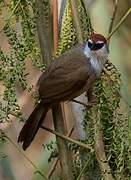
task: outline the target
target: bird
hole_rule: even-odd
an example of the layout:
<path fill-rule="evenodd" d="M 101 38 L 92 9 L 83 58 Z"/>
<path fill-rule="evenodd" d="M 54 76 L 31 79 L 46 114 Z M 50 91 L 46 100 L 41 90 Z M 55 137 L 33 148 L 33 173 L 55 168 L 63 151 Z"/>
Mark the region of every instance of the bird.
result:
<path fill-rule="evenodd" d="M 93 33 L 87 41 L 82 44 L 77 45 L 64 53 L 54 60 L 52 62 L 45 70 L 40 77 L 37 84 L 39 95 L 39 102 L 29 117 L 26 121 L 20 133 L 18 138 L 18 142 L 21 142 L 23 150 L 27 149 L 35 137 L 35 136 L 38 131 L 40 126 L 43 122 L 49 109 L 51 109 L 53 104 L 59 103 L 67 101 L 71 101 L 83 93 L 86 92 L 90 94 L 92 88 L 94 83 L 100 76 L 105 63 L 107 62 L 109 53 L 107 39 L 101 34 Z M 91 96 L 88 102 L 91 102 Z"/>

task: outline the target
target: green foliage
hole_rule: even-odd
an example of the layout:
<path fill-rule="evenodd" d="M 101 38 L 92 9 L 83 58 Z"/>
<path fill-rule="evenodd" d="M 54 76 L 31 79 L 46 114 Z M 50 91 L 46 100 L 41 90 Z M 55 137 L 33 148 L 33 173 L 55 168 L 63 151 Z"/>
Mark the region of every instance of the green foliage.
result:
<path fill-rule="evenodd" d="M 9 115 L 11 114 L 17 116 L 19 120 L 22 120 L 22 115 L 19 106 L 17 102 L 16 89 L 19 83 L 23 90 L 27 90 L 30 94 L 32 91 L 32 86 L 28 86 L 27 82 L 26 82 L 28 74 L 24 71 L 26 71 L 25 59 L 30 58 L 35 66 L 42 70 L 43 70 L 45 66 L 42 62 L 40 52 L 38 45 L 36 33 L 36 25 L 35 21 L 37 17 L 38 13 L 35 9 L 34 1 L 20 0 L 22 1 L 15 0 L 11 0 L 9 6 L 8 11 L 12 16 L 4 27 L 3 31 L 8 39 L 8 43 L 10 46 L 10 52 L 8 56 L 1 48 L 0 50 L 0 58 L 1 62 L 0 71 L 0 80 L 4 86 L 4 92 L 1 96 L 0 109 L 0 122 L 4 122 L 9 120 Z M 93 120 L 94 114 L 98 113 L 99 115 L 97 121 L 102 128 L 104 133 L 103 135 L 104 139 L 105 147 L 106 154 L 113 174 L 116 179 L 129 179 L 131 172 L 131 168 L 129 164 L 129 153 L 130 153 L 128 137 L 129 126 L 128 122 L 130 117 L 128 117 L 128 112 L 123 108 L 124 104 L 120 96 L 120 87 L 121 85 L 119 72 L 116 69 L 110 62 L 108 62 L 106 68 L 107 73 L 103 73 L 101 79 L 97 81 L 94 87 L 94 93 L 99 101 L 97 108 L 90 110 L 92 111 L 85 112 L 85 116 L 84 127 L 87 133 L 87 139 L 84 143 L 94 144 L 94 137 Z M 58 56 L 62 53 L 69 49 L 77 43 L 77 38 L 75 28 L 74 28 L 70 5 L 68 0 L 66 7 L 62 24 L 58 49 L 56 56 Z M 80 19 L 82 23 L 82 29 L 84 41 L 88 38 L 93 31 L 90 21 L 89 17 L 83 5 L 81 0 L 79 0 L 79 9 Z M 94 153 L 87 152 L 87 156 L 90 160 L 86 168 L 86 172 L 91 178 L 95 173 L 98 179 L 99 175 L 100 177 L 100 173 L 93 171 L 99 171 L 98 166 L 96 162 L 96 158 Z M 75 172 L 76 178 L 80 170 L 80 164 L 78 152 L 78 147 L 71 146 L 76 158 L 74 162 Z M 48 9 L 49 8 L 45 8 L 45 13 L 46 22 L 47 29 L 49 24 Z M 5 141 L 5 137 L 1 131 L 0 141 Z M 43 1 L 44 7 L 48 7 L 49 5 L 48 1 Z M 3 5 L 4 7 L 3 1 L 0 1 L 0 13 L 2 10 Z M 15 26 L 14 28 L 14 23 L 15 24 L 19 25 L 19 31 L 18 33 Z M 54 150 L 52 144 L 48 146 L 49 150 Z"/>
<path fill-rule="evenodd" d="M 0 131 L 0 143 L 5 143 L 6 141 L 6 137 L 5 133 L 1 130 Z"/>
<path fill-rule="evenodd" d="M 29 58 L 31 59 L 34 65 L 41 69 L 45 68 L 44 67 L 41 60 L 40 51 L 37 40 L 36 35 L 36 31 L 35 18 L 36 14 L 34 14 L 33 8 L 34 4 L 30 2 L 26 1 L 20 1 L 12 0 L 9 4 L 6 9 L 10 14 L 9 18 L 4 26 L 3 31 L 7 37 L 8 43 L 10 46 L 10 54 L 9 52 L 6 56 L 2 49 L 0 49 L 1 68 L 0 66 L 0 80 L 4 86 L 4 93 L 0 95 L 1 96 L 0 111 L 0 121 L 4 122 L 8 120 L 9 120 L 9 116 L 10 114 L 16 116 L 19 120 L 23 120 L 19 105 L 18 105 L 17 101 L 16 90 L 19 85 L 20 85 L 23 90 L 27 90 L 30 93 L 34 95 L 32 89 L 32 85 L 28 85 L 27 81 L 27 77 L 29 73 L 26 72 L 26 66 L 25 61 L 28 57 Z M 1 0 L 0 4 L 3 8 L 4 5 L 2 1 Z"/>
<path fill-rule="evenodd" d="M 62 20 L 62 26 L 60 36 L 58 48 L 56 55 L 58 56 L 75 45 L 78 43 L 76 35 L 75 26 L 74 28 L 73 22 L 71 10 L 71 6 L 69 1 L 67 1 L 67 4 L 65 9 L 64 16 Z M 84 40 L 88 39 L 88 38 L 91 34 L 93 30 L 92 26 L 91 25 L 89 17 L 86 11 L 81 2 L 81 0 L 78 1 L 79 7 L 79 9 L 80 19 L 82 23 L 82 31 Z"/>
<path fill-rule="evenodd" d="M 47 144 L 42 146 L 45 147 L 46 147 L 50 154 L 49 159 L 48 157 L 48 162 L 51 162 L 51 160 L 57 157 L 58 157 L 58 151 L 56 142 L 51 141 Z"/>
<path fill-rule="evenodd" d="M 40 69 L 43 70 L 44 66 L 44 64 L 42 64 L 41 56 L 39 46 L 38 48 L 38 44 L 36 32 L 36 23 L 35 23 L 37 12 L 35 7 L 35 3 L 33 0 L 32 2 L 28 1 L 21 1 L 20 4 L 15 12 L 15 16 L 18 20 L 20 22 L 21 28 L 21 37 L 24 43 L 25 49 L 26 47 L 26 52 L 28 55 L 28 57 L 32 60 L 33 64 L 34 65 Z M 18 1 L 13 0 L 10 8 L 11 8 L 11 12 L 15 6 L 16 6 Z"/>
<path fill-rule="evenodd" d="M 109 69 L 109 64 L 108 63 L 106 68 L 109 74 L 109 75 L 103 73 L 101 79 L 95 83 L 94 92 L 98 100 L 99 104 L 96 111 L 89 110 L 91 111 L 86 112 L 85 118 L 85 122 L 88 121 L 87 123 L 86 130 L 88 134 L 88 143 L 93 142 L 93 131 L 94 133 L 93 124 L 93 120 L 92 118 L 94 113 L 99 114 L 98 112 L 100 109 L 100 115 L 98 115 L 96 120 L 100 125 L 102 128 L 104 132 L 103 136 L 104 138 L 105 149 L 108 161 L 114 176 L 117 179 L 121 179 L 121 178 L 125 179 L 129 177 L 130 171 L 129 167 L 128 166 L 129 162 L 128 157 L 129 159 L 129 152 L 128 131 L 128 111 L 127 113 L 124 107 L 123 109 L 124 103 L 121 99 L 120 94 L 120 86 L 121 84 L 120 79 L 120 75 L 113 65 Z"/>
<path fill-rule="evenodd" d="M 5 56 L 1 50 L 0 51 L 1 66 L 0 71 L 0 80 L 2 81 L 5 88 L 3 96 L 3 100 L 1 102 L 0 107 L 1 105 L 0 112 L 0 120 L 1 122 L 5 122 L 5 121 L 9 120 L 9 114 L 13 114 L 12 113 L 19 117 L 21 120 L 21 114 L 20 109 L 17 103 L 17 100 L 15 90 L 15 86 L 16 76 L 17 78 L 14 62 L 12 57 L 8 58 L 10 57 Z M 1 96 L 2 98 L 2 95 Z"/>

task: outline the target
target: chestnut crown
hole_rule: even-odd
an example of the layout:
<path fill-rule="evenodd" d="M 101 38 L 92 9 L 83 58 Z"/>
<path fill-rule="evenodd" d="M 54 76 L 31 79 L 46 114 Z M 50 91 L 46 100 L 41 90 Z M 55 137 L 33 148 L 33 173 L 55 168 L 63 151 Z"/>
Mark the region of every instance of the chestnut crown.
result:
<path fill-rule="evenodd" d="M 88 48 L 89 46 L 90 50 L 92 50 L 96 51 L 100 49 L 106 44 L 107 44 L 107 40 L 106 39 L 103 35 L 99 34 L 95 34 L 95 33 L 91 35 L 90 39 L 88 39 Z"/>

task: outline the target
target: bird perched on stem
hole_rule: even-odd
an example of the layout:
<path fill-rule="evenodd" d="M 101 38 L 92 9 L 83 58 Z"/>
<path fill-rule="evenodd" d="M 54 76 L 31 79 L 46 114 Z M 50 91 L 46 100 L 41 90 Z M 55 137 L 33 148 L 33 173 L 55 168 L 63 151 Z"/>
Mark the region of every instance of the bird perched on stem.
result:
<path fill-rule="evenodd" d="M 40 101 L 35 108 L 27 120 L 21 131 L 19 135 L 18 142 L 22 142 L 24 151 L 30 145 L 34 138 L 48 111 L 52 106 L 53 104 L 58 103 L 65 101 L 71 101 L 78 96 L 85 92 L 89 95 L 88 99 L 90 104 L 94 102 L 91 95 L 91 91 L 93 84 L 97 78 L 101 76 L 102 69 L 108 58 L 108 47 L 106 39 L 103 35 L 94 33 L 84 44 L 81 44 L 69 50 L 53 61 L 41 75 L 38 81 L 38 88 Z"/>

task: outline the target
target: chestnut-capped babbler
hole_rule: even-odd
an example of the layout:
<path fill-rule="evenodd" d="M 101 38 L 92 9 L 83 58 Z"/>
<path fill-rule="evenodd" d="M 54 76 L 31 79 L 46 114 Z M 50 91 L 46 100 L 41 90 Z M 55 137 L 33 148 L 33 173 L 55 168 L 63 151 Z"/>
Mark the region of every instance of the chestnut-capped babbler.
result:
<path fill-rule="evenodd" d="M 53 61 L 41 75 L 38 81 L 38 89 L 39 93 L 40 101 L 31 114 L 22 129 L 19 136 L 18 141 L 23 143 L 23 149 L 25 150 L 31 143 L 34 138 L 48 111 L 54 103 L 59 103 L 65 101 L 70 101 L 72 100 L 86 91 L 88 93 L 92 86 L 95 80 L 101 75 L 102 69 L 104 65 L 108 58 L 108 48 L 106 39 L 100 34 L 92 34 L 90 38 L 83 44 L 77 46 L 69 50 Z"/>

